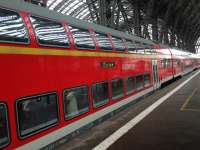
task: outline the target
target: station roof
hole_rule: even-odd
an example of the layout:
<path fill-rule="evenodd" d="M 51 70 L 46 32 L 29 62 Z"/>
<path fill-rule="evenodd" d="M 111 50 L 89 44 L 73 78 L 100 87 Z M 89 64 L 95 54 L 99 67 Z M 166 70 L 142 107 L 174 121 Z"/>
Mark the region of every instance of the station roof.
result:
<path fill-rule="evenodd" d="M 147 27 L 148 31 L 151 35 L 146 37 L 148 38 L 153 39 L 152 32 L 153 32 L 151 28 L 153 23 L 155 20 L 159 22 L 159 27 L 163 25 L 167 28 L 169 37 L 167 41 L 171 40 L 170 35 L 174 35 L 176 39 L 175 44 L 177 46 L 179 41 L 182 45 L 182 47 L 187 46 L 188 50 L 193 51 L 192 48 L 199 45 L 198 40 L 200 36 L 200 0 L 137 0 L 77 0 L 31 0 L 34 1 L 41 1 L 45 2 L 46 7 L 57 12 L 75 17 L 76 18 L 88 21 L 102 24 L 99 20 L 101 20 L 101 10 L 106 15 L 110 14 L 114 21 L 110 23 L 102 25 L 109 25 L 109 27 L 113 27 L 119 30 L 129 31 L 131 27 L 134 34 L 137 25 L 136 14 L 138 7 L 140 15 L 139 20 L 140 27 L 144 32 L 146 24 L 152 25 Z M 102 10 L 103 5 L 106 9 Z M 158 36 L 163 35 L 160 32 Z M 110 4 L 108 6 L 104 4 Z M 162 40 L 158 41 L 162 43 Z M 109 11 L 107 10 L 109 6 Z M 146 35 L 141 35 L 144 37 Z M 28 0 L 26 1 L 32 1 Z"/>

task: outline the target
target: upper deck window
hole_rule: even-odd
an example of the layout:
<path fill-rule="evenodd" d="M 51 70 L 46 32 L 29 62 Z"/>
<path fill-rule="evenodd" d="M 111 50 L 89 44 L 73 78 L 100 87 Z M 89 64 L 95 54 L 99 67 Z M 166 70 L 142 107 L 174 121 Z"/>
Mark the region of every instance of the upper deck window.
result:
<path fill-rule="evenodd" d="M 128 49 L 129 52 L 136 52 L 136 46 L 133 41 L 129 40 L 126 40 L 126 42 Z"/>
<path fill-rule="evenodd" d="M 0 8 L 0 42 L 11 43 L 28 43 L 29 41 L 29 39 L 27 31 L 22 19 L 20 15 L 17 13 L 13 11 L 7 10 Z"/>
<path fill-rule="evenodd" d="M 122 39 L 117 37 L 112 37 L 112 41 L 114 42 L 116 52 L 117 51 L 121 51 L 122 52 L 126 50 L 124 43 Z"/>
<path fill-rule="evenodd" d="M 99 44 L 100 49 L 103 50 L 108 51 L 112 51 L 113 47 L 112 49 L 112 45 L 111 41 L 106 34 L 98 33 L 96 33 L 96 37 Z"/>
<path fill-rule="evenodd" d="M 58 113 L 57 94 L 55 93 L 50 93 L 52 94 L 47 94 L 41 95 L 25 98 L 18 100 L 16 105 L 18 124 L 19 130 L 19 134 L 21 138 L 25 138 L 25 137 L 29 136 L 54 125 L 58 122 Z"/>
<path fill-rule="evenodd" d="M 9 143 L 9 136 L 8 123 L 7 110 L 6 105 L 5 105 L 1 103 L 0 104 L 0 148 L 4 147 L 5 146 Z"/>
<path fill-rule="evenodd" d="M 65 47 L 69 47 L 69 41 L 67 35 L 63 26 L 59 23 L 45 19 L 33 16 L 30 16 L 30 19 L 32 23 L 37 39 L 39 43 L 39 44 L 44 45 L 50 46 Z"/>
<path fill-rule="evenodd" d="M 75 46 L 76 48 L 85 49 L 93 50 L 95 49 L 95 45 L 91 35 L 89 31 L 85 29 L 81 29 L 73 26 L 69 26 L 69 28 L 72 34 L 74 40 Z"/>

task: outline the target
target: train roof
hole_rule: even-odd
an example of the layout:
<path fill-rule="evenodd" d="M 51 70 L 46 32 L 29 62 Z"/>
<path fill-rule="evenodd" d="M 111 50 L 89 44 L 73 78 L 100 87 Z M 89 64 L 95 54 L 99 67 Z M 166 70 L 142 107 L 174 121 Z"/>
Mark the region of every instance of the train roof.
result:
<path fill-rule="evenodd" d="M 177 57 L 178 58 L 184 58 L 193 57 L 197 57 L 195 55 L 197 54 L 192 54 L 192 53 L 177 49 L 173 48 L 160 48 L 155 50 L 157 51 L 155 52 L 166 55 L 171 55 L 171 54 Z"/>
<path fill-rule="evenodd" d="M 61 14 L 54 11 L 52 11 L 47 8 L 42 7 L 29 3 L 25 2 L 22 0 L 15 0 L 11 2 L 11 0 L 2 0 L 4 1 L 0 1 L 0 6 L 3 7 L 14 10 L 20 11 L 24 11 L 28 12 L 33 15 L 39 16 L 60 22 L 68 22 L 70 25 L 78 27 L 85 29 L 92 28 L 97 32 L 104 33 L 111 33 L 113 36 L 124 37 L 124 38 L 136 41 L 149 45 L 154 45 L 153 41 L 148 40 L 132 35 L 127 34 L 123 32 L 122 32 L 109 28 L 99 25 L 74 18 L 73 17 Z"/>

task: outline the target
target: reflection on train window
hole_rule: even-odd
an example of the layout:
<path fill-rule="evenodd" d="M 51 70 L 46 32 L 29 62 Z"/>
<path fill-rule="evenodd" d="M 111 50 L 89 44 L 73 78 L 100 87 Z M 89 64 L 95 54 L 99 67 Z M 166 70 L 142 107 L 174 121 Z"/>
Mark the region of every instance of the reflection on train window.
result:
<path fill-rule="evenodd" d="M 137 49 L 137 53 L 141 54 L 145 54 L 145 49 L 141 47 L 138 47 Z"/>
<path fill-rule="evenodd" d="M 123 84 L 123 80 L 121 79 L 116 79 L 118 80 L 113 80 L 112 83 L 112 100 L 116 100 L 123 97 L 124 95 Z"/>
<path fill-rule="evenodd" d="M 99 44 L 99 46 L 101 50 L 112 51 L 112 44 L 110 40 L 106 34 L 98 33 L 96 33 L 96 37 Z"/>
<path fill-rule="evenodd" d="M 162 58 L 161 63 L 162 68 L 169 68 L 171 65 L 171 63 L 170 59 L 163 59 Z"/>
<path fill-rule="evenodd" d="M 89 103 L 88 88 L 87 86 L 83 86 L 83 87 L 74 88 L 65 90 L 64 93 L 64 104 L 65 114 L 65 118 L 66 120 L 82 114 L 89 111 Z"/>
<path fill-rule="evenodd" d="M 129 77 L 127 78 L 126 79 L 126 93 L 127 95 L 133 93 L 135 89 L 135 77 Z"/>
<path fill-rule="evenodd" d="M 5 146 L 9 143 L 9 136 L 8 123 L 7 110 L 6 105 L 5 105 L 1 103 L 0 106 L 0 148 L 4 147 Z"/>
<path fill-rule="evenodd" d="M 98 83 L 93 85 L 92 88 L 93 104 L 94 107 L 98 107 L 103 105 L 107 103 L 108 103 L 109 99 L 109 93 L 108 82 L 103 82 L 105 83 Z"/>
<path fill-rule="evenodd" d="M 116 52 L 117 51 L 121 51 L 122 52 L 126 50 L 125 46 L 122 39 L 116 37 L 112 37 L 112 41 L 114 42 Z"/>
<path fill-rule="evenodd" d="M 181 61 L 177 59 L 177 65 L 180 66 L 181 65 Z"/>
<path fill-rule="evenodd" d="M 23 138 L 30 135 L 38 132 L 46 128 L 50 127 L 54 125 L 58 122 L 58 113 L 57 94 L 55 93 L 51 93 L 53 94 L 48 94 L 37 96 L 26 98 L 22 99 L 17 101 L 17 113 L 19 133 L 20 137 Z"/>
<path fill-rule="evenodd" d="M 165 60 L 163 58 L 161 61 L 161 67 L 164 68 L 165 68 Z"/>
<path fill-rule="evenodd" d="M 138 75 L 140 76 L 136 76 L 136 88 L 137 90 L 141 90 L 143 87 L 144 86 L 143 81 L 143 75 Z"/>
<path fill-rule="evenodd" d="M 32 23 L 37 39 L 39 43 L 39 44 L 44 45 L 50 46 L 65 47 L 69 47 L 69 41 L 67 35 L 63 26 L 59 23 L 45 19 L 33 16 L 30 16 L 30 19 Z"/>
<path fill-rule="evenodd" d="M 147 87 L 150 85 L 150 74 L 148 73 L 149 74 L 144 74 L 144 86 Z"/>
<path fill-rule="evenodd" d="M 91 35 L 89 31 L 84 29 L 76 28 L 78 27 L 69 26 L 69 28 L 72 34 L 74 41 L 76 49 L 77 48 L 84 49 L 88 49 L 93 50 L 95 49 L 95 45 Z"/>
<path fill-rule="evenodd" d="M 131 53 L 135 53 L 136 51 L 136 46 L 133 41 L 127 40 L 126 41 L 127 47 L 129 52 Z"/>
<path fill-rule="evenodd" d="M 1 9 L 0 7 L 0 40 L 1 42 L 16 43 L 28 43 L 29 41 L 29 39 L 28 34 L 22 19 L 19 15 L 18 13 L 9 10 Z"/>

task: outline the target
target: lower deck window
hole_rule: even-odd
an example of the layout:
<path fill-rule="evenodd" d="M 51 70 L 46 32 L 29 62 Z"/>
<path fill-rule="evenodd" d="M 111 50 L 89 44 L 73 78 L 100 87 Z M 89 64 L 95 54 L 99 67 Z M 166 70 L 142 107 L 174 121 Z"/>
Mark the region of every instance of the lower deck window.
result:
<path fill-rule="evenodd" d="M 9 134 L 8 125 L 7 110 L 6 105 L 5 105 L 1 103 L 0 104 L 0 148 L 4 147 L 5 146 L 9 143 Z"/>
<path fill-rule="evenodd" d="M 141 90 L 144 86 L 143 81 L 143 75 L 138 75 L 140 76 L 136 76 L 136 88 L 137 90 Z"/>
<path fill-rule="evenodd" d="M 98 83 L 93 85 L 92 88 L 93 104 L 94 107 L 98 107 L 103 105 L 107 103 L 108 103 L 109 99 L 109 93 L 108 82 L 103 82 L 105 83 Z"/>
<path fill-rule="evenodd" d="M 116 79 L 118 80 L 113 80 L 112 83 L 112 100 L 116 100 L 124 96 L 123 87 L 123 80 L 121 79 Z"/>
<path fill-rule="evenodd" d="M 51 126 L 56 124 L 58 121 L 58 113 L 57 94 L 55 93 L 51 93 L 53 94 L 47 94 L 31 97 L 25 98 L 17 101 L 17 114 L 19 130 L 19 134 L 21 138 L 23 138 L 30 135 L 38 132 Z"/>
<path fill-rule="evenodd" d="M 83 87 L 74 88 L 65 90 L 64 93 L 64 104 L 65 114 L 65 118 L 66 120 L 77 116 L 89 111 L 89 103 L 88 88 L 87 86 L 83 86 Z"/>
<path fill-rule="evenodd" d="M 129 77 L 127 78 L 126 79 L 126 94 L 130 94 L 134 92 L 135 88 L 135 77 Z"/>
<path fill-rule="evenodd" d="M 145 74 L 144 77 L 144 86 L 146 87 L 150 85 L 150 74 Z"/>

